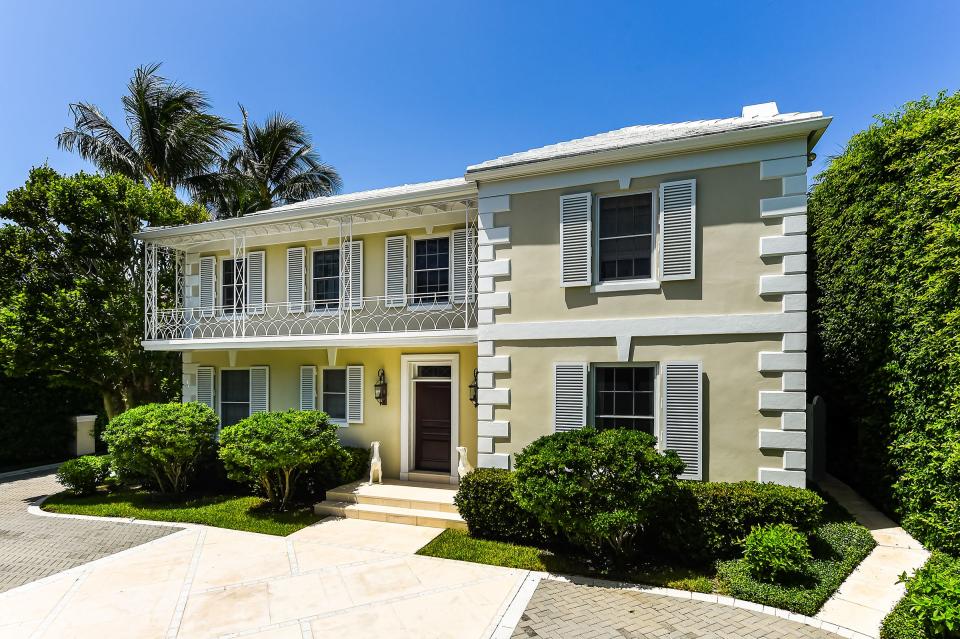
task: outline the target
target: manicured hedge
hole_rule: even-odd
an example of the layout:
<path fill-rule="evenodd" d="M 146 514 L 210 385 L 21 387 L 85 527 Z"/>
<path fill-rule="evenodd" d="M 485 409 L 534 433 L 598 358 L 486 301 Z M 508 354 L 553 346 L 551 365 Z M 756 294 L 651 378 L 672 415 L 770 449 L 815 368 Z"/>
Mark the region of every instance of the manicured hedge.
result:
<path fill-rule="evenodd" d="M 110 471 L 110 456 L 98 456 L 88 455 L 69 460 L 60 465 L 56 473 L 57 480 L 75 495 L 80 496 L 92 494 L 106 479 Z"/>
<path fill-rule="evenodd" d="M 740 560 L 720 562 L 717 567 L 717 581 L 719 591 L 730 596 L 810 616 L 816 613 L 851 572 L 870 552 L 876 545 L 868 529 L 851 522 L 825 524 L 816 530 L 810 539 L 814 559 L 810 564 L 806 578 L 798 580 L 786 585 L 760 581 L 753 577 L 746 561 Z"/>
<path fill-rule="evenodd" d="M 917 639 L 953 637 L 960 636 L 960 560 L 941 552 L 934 552 L 924 566 L 906 582 L 907 594 L 884 620 L 881 629 L 881 639 Z"/>
<path fill-rule="evenodd" d="M 855 136 L 816 181 L 808 204 L 814 285 L 811 389 L 827 398 L 831 417 L 828 446 L 831 469 L 870 497 L 901 515 L 903 526 L 927 546 L 960 554 L 960 400 L 960 251 L 960 97 L 960 93 L 910 103 Z"/>
<path fill-rule="evenodd" d="M 541 525 L 534 516 L 519 506 L 514 495 L 515 479 L 514 473 L 505 469 L 477 468 L 463 477 L 454 500 L 460 514 L 467 524 L 471 536 L 485 539 L 509 541 L 519 543 L 537 543 L 543 541 L 545 536 Z"/>

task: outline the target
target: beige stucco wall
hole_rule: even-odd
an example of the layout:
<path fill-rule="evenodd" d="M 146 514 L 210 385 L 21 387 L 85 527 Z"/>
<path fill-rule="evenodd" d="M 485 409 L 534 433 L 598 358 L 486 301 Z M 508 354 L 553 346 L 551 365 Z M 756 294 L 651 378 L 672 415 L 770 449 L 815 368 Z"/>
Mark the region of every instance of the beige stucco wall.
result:
<path fill-rule="evenodd" d="M 779 312 L 780 299 L 763 299 L 757 294 L 760 275 L 780 273 L 779 258 L 766 263 L 759 257 L 759 238 L 780 233 L 781 219 L 762 220 L 759 211 L 759 199 L 780 195 L 779 180 L 760 181 L 759 163 L 739 165 L 633 179 L 629 189 L 621 191 L 617 181 L 580 185 L 568 188 L 511 194 L 510 212 L 496 214 L 495 225 L 510 227 L 510 246 L 498 247 L 496 258 L 510 258 L 511 276 L 498 280 L 496 290 L 511 292 L 511 309 L 496 311 L 496 323 L 602 318 Z M 560 284 L 560 251 L 559 204 L 561 195 L 588 191 L 596 195 L 612 195 L 652 190 L 656 201 L 660 182 L 690 178 L 697 179 L 697 279 L 690 281 L 663 282 L 661 290 L 608 293 L 591 293 L 588 287 L 562 288 Z"/>
<path fill-rule="evenodd" d="M 755 336 L 721 336 L 654 338 L 634 338 L 630 361 L 640 363 L 656 363 L 672 360 L 701 360 L 703 365 L 704 480 L 720 481 L 756 480 L 758 467 L 781 465 L 780 454 L 765 454 L 757 448 L 758 428 L 779 428 L 779 415 L 761 415 L 756 401 L 760 390 L 780 390 L 780 377 L 765 376 L 757 371 L 757 352 L 779 349 L 779 336 Z M 495 419 L 510 421 L 510 437 L 496 440 L 496 453 L 515 453 L 538 437 L 552 432 L 553 395 L 553 363 L 561 362 L 617 363 L 615 339 L 591 339 L 587 340 L 553 340 L 497 341 L 497 355 L 510 355 L 511 372 L 498 375 L 498 385 L 511 388 L 510 406 L 495 409 Z M 662 403 L 662 392 L 657 399 Z"/>
<path fill-rule="evenodd" d="M 338 349 L 335 366 L 364 365 L 364 424 L 349 424 L 339 430 L 341 441 L 351 446 L 366 446 L 373 441 L 380 441 L 384 476 L 398 478 L 400 470 L 401 354 L 439 353 L 459 355 L 459 441 L 461 446 L 467 446 L 471 464 L 476 464 L 477 418 L 476 409 L 469 399 L 468 385 L 472 380 L 477 357 L 476 346 L 457 347 L 358 349 Z M 299 407 L 299 366 L 314 365 L 318 367 L 318 393 L 320 369 L 328 366 L 328 355 L 326 349 L 237 350 L 234 366 L 240 368 L 258 365 L 270 366 L 270 410 L 282 410 Z M 191 365 L 214 366 L 218 371 L 216 390 L 219 402 L 219 369 L 230 366 L 228 353 L 224 351 L 197 351 L 192 354 Z M 383 368 L 388 385 L 388 403 L 382 407 L 375 399 L 373 388 L 379 368 Z"/>

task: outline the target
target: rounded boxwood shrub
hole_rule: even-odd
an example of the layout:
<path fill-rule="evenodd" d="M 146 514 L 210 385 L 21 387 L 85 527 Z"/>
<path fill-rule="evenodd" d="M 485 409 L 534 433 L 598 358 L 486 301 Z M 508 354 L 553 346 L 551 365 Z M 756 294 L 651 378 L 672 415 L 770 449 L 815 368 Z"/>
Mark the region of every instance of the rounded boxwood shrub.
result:
<path fill-rule="evenodd" d="M 289 410 L 282 412 L 257 413 L 221 430 L 219 455 L 231 479 L 252 484 L 260 488 L 268 500 L 280 511 L 286 508 L 302 474 L 315 464 L 326 463 L 337 466 L 347 463 L 348 455 L 339 444 L 336 425 L 330 423 L 327 415 L 323 412 Z"/>
<path fill-rule="evenodd" d="M 514 473 L 505 469 L 487 468 L 479 468 L 472 471 L 462 478 L 454 501 L 460 514 L 467 524 L 470 534 L 475 537 L 523 543 L 537 543 L 543 541 L 544 536 L 541 525 L 533 515 L 520 507 L 514 495 L 515 479 Z"/>
<path fill-rule="evenodd" d="M 807 570 L 812 559 L 809 544 L 806 536 L 788 524 L 777 524 L 766 526 L 760 526 L 753 528 L 744 541 L 744 561 L 754 578 L 771 583 L 781 583 L 803 575 Z"/>
<path fill-rule="evenodd" d="M 152 482 L 162 492 L 183 492 L 187 487 L 198 462 L 213 451 L 219 420 L 213 410 L 202 403 L 167 403 L 145 405 L 131 409 L 117 416 L 107 425 L 103 435 L 116 471 L 121 478 L 142 477 Z"/>
<path fill-rule="evenodd" d="M 633 552 L 635 539 L 675 500 L 678 489 L 677 475 L 683 471 L 684 464 L 674 451 L 660 453 L 652 436 L 641 432 L 617 429 L 598 431 L 591 427 L 575 431 L 555 433 L 536 440 L 516 456 L 516 498 L 520 506 L 537 517 L 551 533 L 566 536 L 573 542 L 595 552 L 608 553 L 619 561 Z"/>
<path fill-rule="evenodd" d="M 69 460 L 60 465 L 56 473 L 56 477 L 59 482 L 76 495 L 88 495 L 94 493 L 97 487 L 105 481 L 110 471 L 110 458 L 106 456 L 96 456 L 88 455 Z"/>

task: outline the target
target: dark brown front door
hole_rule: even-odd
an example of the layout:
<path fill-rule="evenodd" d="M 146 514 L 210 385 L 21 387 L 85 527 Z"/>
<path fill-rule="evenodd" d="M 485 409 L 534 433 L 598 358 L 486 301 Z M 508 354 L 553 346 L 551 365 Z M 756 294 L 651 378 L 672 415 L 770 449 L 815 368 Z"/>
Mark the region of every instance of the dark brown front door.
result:
<path fill-rule="evenodd" d="M 415 434 L 416 442 L 415 461 L 417 470 L 424 470 L 446 472 L 450 472 L 451 420 L 451 381 L 419 381 L 414 383 L 416 388 L 415 407 Z"/>

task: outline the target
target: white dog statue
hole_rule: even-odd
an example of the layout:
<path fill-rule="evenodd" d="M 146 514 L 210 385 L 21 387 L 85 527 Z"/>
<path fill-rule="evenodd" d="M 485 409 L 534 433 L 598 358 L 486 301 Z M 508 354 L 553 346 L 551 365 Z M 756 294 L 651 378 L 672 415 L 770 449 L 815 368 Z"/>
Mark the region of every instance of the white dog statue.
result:
<path fill-rule="evenodd" d="M 456 448 L 459 456 L 458 474 L 461 479 L 468 473 L 472 471 L 473 469 L 467 458 L 467 448 L 462 446 Z"/>
<path fill-rule="evenodd" d="M 369 483 L 374 483 L 374 479 L 376 476 L 376 483 L 382 483 L 382 464 L 379 449 L 380 445 L 380 441 L 374 441 L 371 445 L 373 450 L 370 463 L 370 474 Z"/>

